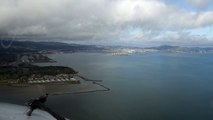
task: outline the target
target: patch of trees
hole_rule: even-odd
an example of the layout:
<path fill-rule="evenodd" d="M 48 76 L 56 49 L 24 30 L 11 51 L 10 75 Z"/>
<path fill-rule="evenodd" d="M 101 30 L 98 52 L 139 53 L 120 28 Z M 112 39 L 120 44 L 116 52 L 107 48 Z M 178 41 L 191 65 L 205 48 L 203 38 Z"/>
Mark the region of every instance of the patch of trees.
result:
<path fill-rule="evenodd" d="M 71 68 L 67 67 L 59 66 L 48 66 L 42 67 L 29 65 L 29 66 L 16 67 L 12 66 L 4 66 L 0 67 L 0 80 L 18 80 L 16 79 L 26 80 L 31 76 L 34 74 L 35 75 L 41 76 L 48 75 L 54 75 L 52 76 L 59 74 L 75 74 L 79 72 L 77 72 Z"/>

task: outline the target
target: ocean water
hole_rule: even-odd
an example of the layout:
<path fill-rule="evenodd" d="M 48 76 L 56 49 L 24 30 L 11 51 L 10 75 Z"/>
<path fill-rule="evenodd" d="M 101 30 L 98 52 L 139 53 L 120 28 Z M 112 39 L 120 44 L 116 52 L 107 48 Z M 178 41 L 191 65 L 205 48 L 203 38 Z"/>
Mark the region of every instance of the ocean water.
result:
<path fill-rule="evenodd" d="M 47 103 L 48 106 L 59 113 L 73 120 L 213 120 L 213 54 L 199 54 L 177 53 L 165 53 L 155 52 L 157 53 L 133 54 L 126 56 L 112 56 L 100 53 L 85 53 L 59 54 L 49 55 L 49 57 L 59 62 L 52 64 L 67 66 L 71 67 L 80 72 L 80 74 L 92 79 L 99 79 L 103 80 L 103 84 L 111 89 L 111 91 L 80 94 L 69 94 L 54 96 L 50 96 Z M 0 101 L 12 103 L 22 104 L 23 100 L 28 96 L 16 96 L 5 98 L 1 96 Z"/>

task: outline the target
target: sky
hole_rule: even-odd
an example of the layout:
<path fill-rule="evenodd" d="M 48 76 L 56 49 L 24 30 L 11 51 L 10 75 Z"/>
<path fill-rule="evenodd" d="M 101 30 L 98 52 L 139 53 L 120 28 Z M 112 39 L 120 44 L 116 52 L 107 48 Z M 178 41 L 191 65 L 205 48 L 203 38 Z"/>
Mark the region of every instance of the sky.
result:
<path fill-rule="evenodd" d="M 56 41 L 61 41 L 71 43 L 114 45 L 139 46 L 148 46 L 168 44 L 169 45 L 198 46 L 213 46 L 213 0 L 0 0 L 0 35 L 6 35 L 27 36 L 29 40 Z M 34 39 L 30 39 L 32 35 Z"/>

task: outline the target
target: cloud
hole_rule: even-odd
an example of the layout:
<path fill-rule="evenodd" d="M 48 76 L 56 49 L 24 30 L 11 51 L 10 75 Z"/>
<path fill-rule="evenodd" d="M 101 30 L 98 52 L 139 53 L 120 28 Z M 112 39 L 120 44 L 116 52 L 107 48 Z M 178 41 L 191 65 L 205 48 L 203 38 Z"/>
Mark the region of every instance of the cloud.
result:
<path fill-rule="evenodd" d="M 30 35 L 44 35 L 54 37 L 65 37 L 71 40 L 95 40 L 99 41 L 103 40 L 108 41 L 134 41 L 136 42 L 141 41 L 156 41 L 156 37 L 159 35 L 164 35 L 166 39 L 167 34 L 162 34 L 166 31 L 177 32 L 184 30 L 199 28 L 204 28 L 208 26 L 213 26 L 213 11 L 188 11 L 183 8 L 180 8 L 176 6 L 172 6 L 165 3 L 161 0 L 85 0 L 38 0 L 34 1 L 24 0 L 0 0 L 0 33 L 2 34 L 9 33 L 7 34 Z M 187 0 L 191 3 L 202 5 L 202 1 L 198 0 L 193 0 L 194 2 Z M 177 41 L 180 39 L 173 39 Z"/>
<path fill-rule="evenodd" d="M 212 4 L 213 2 L 210 0 L 188 0 L 186 1 L 192 5 L 192 6 L 201 8 L 206 7 L 210 4 Z"/>

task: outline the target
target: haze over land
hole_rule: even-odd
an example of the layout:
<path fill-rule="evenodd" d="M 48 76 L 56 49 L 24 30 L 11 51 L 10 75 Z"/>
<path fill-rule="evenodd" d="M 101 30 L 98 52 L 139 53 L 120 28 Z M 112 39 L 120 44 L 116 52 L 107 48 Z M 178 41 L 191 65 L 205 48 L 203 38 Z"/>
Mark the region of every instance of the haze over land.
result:
<path fill-rule="evenodd" d="M 176 1 L 164 0 L 85 0 L 38 0 L 34 1 L 24 0 L 0 0 L 0 32 L 1 36 L 8 35 L 16 35 L 18 40 L 22 40 L 43 41 L 61 41 L 69 43 L 98 44 L 136 46 L 149 46 L 166 44 L 171 45 L 196 46 L 213 46 L 213 0 L 180 0 Z"/>

